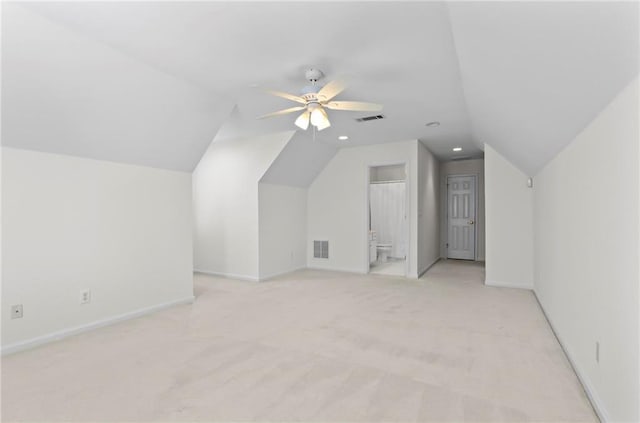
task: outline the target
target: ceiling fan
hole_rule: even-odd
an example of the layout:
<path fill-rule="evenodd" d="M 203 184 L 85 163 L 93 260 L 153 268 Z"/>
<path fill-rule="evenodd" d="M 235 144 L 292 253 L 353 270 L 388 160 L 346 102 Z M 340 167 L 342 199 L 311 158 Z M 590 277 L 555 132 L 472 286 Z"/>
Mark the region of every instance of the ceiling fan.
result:
<path fill-rule="evenodd" d="M 345 89 L 346 85 L 343 81 L 337 80 L 332 81 L 321 87 L 315 84 L 324 76 L 320 70 L 312 68 L 307 70 L 305 74 L 306 79 L 310 81 L 311 85 L 307 86 L 302 89 L 301 95 L 297 96 L 283 92 L 271 90 L 265 91 L 270 94 L 300 103 L 302 105 L 286 109 L 271 113 L 258 117 L 258 119 L 273 117 L 304 110 L 300 116 L 295 120 L 295 125 L 304 130 L 308 129 L 309 123 L 320 131 L 331 126 L 326 109 L 348 111 L 378 111 L 382 110 L 383 106 L 379 104 L 354 101 L 333 101 L 331 100 Z"/>

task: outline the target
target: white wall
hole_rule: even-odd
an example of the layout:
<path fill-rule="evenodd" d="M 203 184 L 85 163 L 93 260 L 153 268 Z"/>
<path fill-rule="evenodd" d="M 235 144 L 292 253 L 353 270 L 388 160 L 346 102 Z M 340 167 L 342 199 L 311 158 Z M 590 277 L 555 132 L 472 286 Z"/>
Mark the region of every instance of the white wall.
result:
<path fill-rule="evenodd" d="M 433 154 L 421 143 L 418 143 L 418 274 L 421 274 L 440 258 L 440 185 L 439 181 L 440 177 L 440 164 Z"/>
<path fill-rule="evenodd" d="M 637 78 L 579 134 L 570 145 L 548 164 L 535 178 L 535 292 L 558 336 L 605 419 L 612 421 L 640 421 L 639 398 L 639 293 L 638 245 L 639 221 L 639 134 L 638 83 Z M 600 362 L 595 361 L 595 343 L 600 342 Z"/>
<path fill-rule="evenodd" d="M 487 285 L 515 287 L 533 289 L 533 190 L 527 187 L 527 176 L 514 166 L 490 146 L 485 143 L 485 207 L 486 243 L 485 247 L 486 265 L 485 269 Z"/>
<path fill-rule="evenodd" d="M 245 139 L 236 139 L 213 142 L 201 160 L 193 174 L 193 193 L 195 220 L 194 233 L 194 265 L 196 270 L 233 277 L 254 280 L 259 279 L 259 237 L 258 184 L 260 179 L 293 135 L 294 130 Z"/>
<path fill-rule="evenodd" d="M 440 166 L 440 185 L 441 195 L 440 226 L 441 230 L 440 239 L 440 253 L 443 258 L 447 257 L 447 250 L 446 245 L 448 238 L 447 215 L 448 211 L 447 188 L 447 176 L 452 175 L 468 174 L 476 175 L 477 181 L 476 204 L 476 260 L 485 261 L 485 201 L 484 162 L 483 158 L 457 161 L 443 162 Z"/>
<path fill-rule="evenodd" d="M 306 237 L 307 217 L 307 189 L 280 185 L 259 183 L 259 276 L 261 280 L 301 268 L 306 267 L 306 251 L 307 241 Z"/>
<path fill-rule="evenodd" d="M 407 206 L 410 236 L 408 242 L 410 253 L 408 259 L 410 277 L 417 277 L 417 170 L 418 140 L 344 148 L 339 151 L 317 177 L 308 189 L 307 252 L 307 263 L 308 267 L 364 273 L 368 271 L 368 215 L 367 201 L 369 166 L 406 163 L 407 167 L 407 188 L 410 194 Z M 312 240 L 329 240 L 329 259 L 313 259 Z"/>
<path fill-rule="evenodd" d="M 192 231 L 191 174 L 3 147 L 2 152 L 2 345 L 5 352 L 53 334 L 156 306 L 193 300 L 192 268 Z M 24 304 L 24 318 L 10 319 L 10 306 L 14 304 Z M 92 296 L 90 304 L 80 304 L 80 292 L 90 289 Z"/>

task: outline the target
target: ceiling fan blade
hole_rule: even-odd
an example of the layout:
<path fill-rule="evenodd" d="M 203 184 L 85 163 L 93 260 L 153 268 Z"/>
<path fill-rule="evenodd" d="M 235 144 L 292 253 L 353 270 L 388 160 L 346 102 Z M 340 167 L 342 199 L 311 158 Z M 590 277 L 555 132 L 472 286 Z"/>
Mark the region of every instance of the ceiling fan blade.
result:
<path fill-rule="evenodd" d="M 297 106 L 295 107 L 294 107 L 278 111 L 260 116 L 256 119 L 262 119 L 286 114 L 295 112 L 301 110 L 305 109 L 305 106 Z"/>
<path fill-rule="evenodd" d="M 332 101 L 322 105 L 329 109 L 335 110 L 354 111 L 380 111 L 384 108 L 381 104 L 362 102 L 353 101 Z"/>
<path fill-rule="evenodd" d="M 346 83 L 341 80 L 333 80 L 328 83 L 318 91 L 317 96 L 319 100 L 323 102 L 331 100 L 333 98 L 343 91 L 346 87 Z"/>
<path fill-rule="evenodd" d="M 311 111 L 307 110 L 301 114 L 295 121 L 295 125 L 304 130 L 308 128 L 310 121 L 310 117 Z"/>
<path fill-rule="evenodd" d="M 284 92 L 273 90 L 266 90 L 267 93 L 287 99 L 293 101 L 303 104 L 306 104 L 306 100 L 305 100 L 301 97 L 290 94 Z"/>

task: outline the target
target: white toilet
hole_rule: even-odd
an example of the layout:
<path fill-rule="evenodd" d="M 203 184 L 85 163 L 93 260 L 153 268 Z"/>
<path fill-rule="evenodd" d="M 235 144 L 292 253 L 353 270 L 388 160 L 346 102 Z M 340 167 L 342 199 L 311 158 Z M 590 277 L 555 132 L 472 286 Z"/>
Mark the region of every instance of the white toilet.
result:
<path fill-rule="evenodd" d="M 391 252 L 392 248 L 392 244 L 377 244 L 377 255 L 378 261 L 383 263 L 388 261 L 388 257 Z"/>

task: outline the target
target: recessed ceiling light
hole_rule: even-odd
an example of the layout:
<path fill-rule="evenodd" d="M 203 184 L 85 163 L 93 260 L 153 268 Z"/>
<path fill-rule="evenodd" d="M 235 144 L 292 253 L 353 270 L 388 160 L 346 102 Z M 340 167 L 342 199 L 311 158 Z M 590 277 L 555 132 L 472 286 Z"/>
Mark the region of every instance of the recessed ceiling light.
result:
<path fill-rule="evenodd" d="M 456 152 L 462 151 L 462 148 L 460 147 L 455 147 L 452 149 L 455 153 Z"/>
<path fill-rule="evenodd" d="M 436 121 L 432 121 L 434 122 L 430 122 L 425 125 L 428 127 L 436 127 L 440 126 L 440 122 Z"/>
<path fill-rule="evenodd" d="M 348 140 L 349 138 L 349 137 L 345 135 L 342 135 L 337 138 L 340 140 Z"/>

